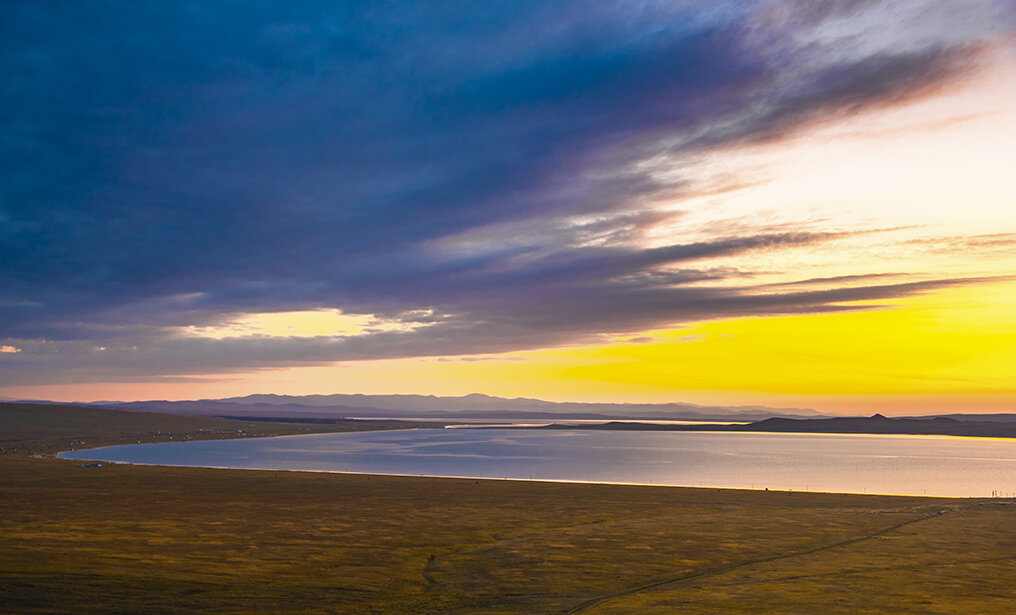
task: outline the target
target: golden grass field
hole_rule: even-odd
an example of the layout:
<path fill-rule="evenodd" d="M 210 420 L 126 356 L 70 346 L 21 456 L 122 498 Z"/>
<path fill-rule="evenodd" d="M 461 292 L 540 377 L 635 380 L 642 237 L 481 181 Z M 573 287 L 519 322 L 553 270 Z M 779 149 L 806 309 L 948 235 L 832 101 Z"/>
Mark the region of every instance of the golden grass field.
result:
<path fill-rule="evenodd" d="M 10 453 L 0 457 L 0 612 L 5 613 L 611 613 L 1007 613 L 1016 611 L 1016 506 L 1007 500 L 923 498 L 399 477 L 110 465 L 83 469 L 75 462 Z M 98 424 L 111 435 L 84 434 L 95 442 L 134 441 L 152 431 L 179 434 L 211 428 L 198 417 L 143 415 Z M 80 439 L 71 409 L 65 424 L 34 431 L 23 415 L 16 430 L 0 406 L 1 444 L 10 451 L 24 434 L 35 436 L 33 447 Z M 272 425 L 273 432 L 334 426 Z M 175 432 L 151 427 L 158 421 L 174 421 Z"/>

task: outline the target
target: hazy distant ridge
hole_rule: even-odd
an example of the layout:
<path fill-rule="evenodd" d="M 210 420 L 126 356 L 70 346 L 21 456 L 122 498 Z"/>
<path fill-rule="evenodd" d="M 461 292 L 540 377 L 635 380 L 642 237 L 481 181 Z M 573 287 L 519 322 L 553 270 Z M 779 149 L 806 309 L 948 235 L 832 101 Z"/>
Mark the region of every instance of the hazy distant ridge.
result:
<path fill-rule="evenodd" d="M 186 401 L 104 402 L 91 405 L 146 411 L 155 411 L 183 414 L 222 415 L 315 417 L 378 416 L 436 416 L 482 418 L 516 417 L 541 418 L 564 417 L 577 418 L 676 418 L 722 420 L 756 420 L 775 416 L 788 417 L 825 416 L 815 410 L 796 408 L 769 408 L 762 406 L 703 406 L 677 403 L 657 404 L 553 402 L 527 398 L 510 399 L 479 394 L 456 397 L 446 397 L 419 395 L 380 395 L 346 394 L 294 396 L 269 394 L 256 394 L 243 397 Z"/>
<path fill-rule="evenodd" d="M 242 404 L 266 404 L 338 407 L 418 413 L 449 412 L 489 413 L 494 412 L 570 414 L 582 413 L 610 416 L 747 416 L 824 416 L 815 410 L 798 408 L 770 408 L 762 406 L 705 406 L 683 403 L 654 404 L 554 402 L 531 398 L 504 398 L 475 393 L 459 397 L 447 397 L 428 395 L 381 395 L 347 394 L 295 396 L 264 394 L 222 399 L 218 401 Z"/>

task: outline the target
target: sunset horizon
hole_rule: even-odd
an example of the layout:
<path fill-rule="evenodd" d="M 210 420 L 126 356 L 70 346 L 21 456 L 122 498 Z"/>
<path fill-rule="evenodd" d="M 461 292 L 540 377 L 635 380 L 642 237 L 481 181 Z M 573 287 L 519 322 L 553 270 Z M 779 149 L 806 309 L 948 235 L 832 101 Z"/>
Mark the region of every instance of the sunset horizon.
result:
<path fill-rule="evenodd" d="M 111 11 L 94 5 L 64 12 L 13 5 L 4 10 L 5 98 L 0 307 L 0 397 L 62 401 L 223 398 L 257 393 L 483 394 L 583 402 L 637 402 L 798 407 L 848 414 L 1016 412 L 1016 188 L 1011 179 L 1016 119 L 1016 19 L 1006 2 L 966 0 L 955 3 L 721 3 L 711 6 L 649 2 L 638 11 L 608 2 L 584 11 L 566 3 L 529 11 L 477 7 L 466 17 L 442 8 L 279 6 L 235 20 L 222 8 Z"/>

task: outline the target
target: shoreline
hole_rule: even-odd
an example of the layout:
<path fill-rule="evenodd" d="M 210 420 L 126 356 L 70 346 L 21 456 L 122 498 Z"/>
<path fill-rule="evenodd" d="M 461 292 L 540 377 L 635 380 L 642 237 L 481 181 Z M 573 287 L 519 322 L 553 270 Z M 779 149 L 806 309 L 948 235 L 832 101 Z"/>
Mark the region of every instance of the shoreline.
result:
<path fill-rule="evenodd" d="M 70 462 L 90 461 L 118 465 L 179 468 L 197 468 L 232 471 L 277 472 L 291 472 L 361 476 L 384 476 L 413 478 L 532 483 L 678 488 L 683 489 L 705 489 L 731 491 L 813 494 L 831 494 L 849 496 L 869 496 L 963 500 L 1014 500 L 1016 496 L 947 495 L 939 494 L 873 491 L 837 491 L 802 489 L 783 487 L 725 486 L 717 485 L 622 481 L 569 479 L 565 478 L 527 478 L 523 476 L 508 476 L 502 477 L 449 474 L 427 474 L 404 472 L 370 472 L 343 470 L 272 467 L 245 467 L 235 466 L 137 462 L 99 459 L 84 455 L 72 457 L 62 456 L 67 453 L 76 453 L 108 447 L 98 446 L 57 452 L 47 457 Z M 738 434 L 768 436 L 785 434 L 790 435 L 835 437 L 840 436 L 907 438 L 961 439 L 983 441 L 983 438 L 929 434 L 860 434 L 783 432 L 715 431 L 700 430 L 693 433 Z M 270 438 L 289 438 L 327 435 L 331 433 L 366 433 L 367 431 L 351 432 L 327 432 L 236 438 L 232 440 L 256 440 Z M 420 427 L 383 431 L 413 431 L 440 428 Z M 115 444 L 113 447 L 126 446 L 137 446 L 156 443 Z M 497 428 L 530 430 L 526 428 Z"/>
<path fill-rule="evenodd" d="M 731 486 L 696 484 L 692 481 L 673 483 L 546 478 L 502 477 L 401 472 L 385 473 L 323 469 L 243 468 L 232 466 L 207 466 L 176 464 L 156 464 L 98 460 L 84 454 L 75 458 L 61 456 L 68 453 L 80 455 L 84 451 L 114 446 L 193 441 L 236 440 L 322 435 L 330 433 L 356 433 L 382 431 L 411 431 L 425 429 L 448 429 L 448 423 L 422 424 L 418 421 L 350 420 L 327 424 L 288 423 L 277 421 L 256 422 L 244 420 L 103 410 L 49 405 L 30 405 L 34 412 L 60 410 L 76 415 L 99 414 L 105 419 L 144 421 L 145 432 L 133 433 L 113 428 L 104 435 L 70 436 L 71 431 L 30 445 L 31 453 L 14 453 L 7 451 L 0 459 L 8 455 L 73 462 L 82 461 L 100 461 L 105 464 L 134 465 L 150 467 L 205 468 L 223 471 L 302 472 L 359 476 L 392 476 L 412 478 L 482 481 L 647 487 L 664 487 L 670 489 L 706 489 L 728 491 L 823 494 L 838 494 L 848 496 L 869 496 L 993 500 L 1010 500 L 1002 495 L 928 495 L 923 488 L 920 493 L 901 493 L 857 491 L 823 491 L 784 487 Z M 619 423 L 584 425 L 554 425 L 550 429 L 585 431 L 628 431 L 733 434 L 764 436 L 778 435 L 916 438 L 934 438 L 976 440 L 995 439 L 1010 442 L 1013 438 L 942 434 L 921 434 L 808 431 L 768 431 L 751 429 L 752 425 L 722 425 L 707 423 L 691 425 L 663 425 L 634 422 L 621 423 L 622 429 L 614 429 Z M 542 431 L 548 427 L 504 426 L 476 426 L 479 430 L 508 429 L 526 431 Z M 173 430 L 150 429 L 164 419 L 174 420 Z M 0 410 L 7 410 L 19 404 L 0 404 Z M 893 420 L 873 417 L 867 423 Z"/>
<path fill-rule="evenodd" d="M 784 494 L 822 495 L 892 498 L 913 498 L 947 500 L 978 500 L 993 501 L 1016 500 L 1016 496 L 1009 497 L 995 496 L 956 496 L 900 493 L 823 491 L 773 488 L 727 487 L 708 485 L 697 485 L 603 481 L 512 477 L 496 478 L 479 476 L 362 472 L 335 470 L 323 470 L 276 468 L 254 468 L 196 465 L 161 464 L 52 457 L 50 459 L 70 462 L 81 461 L 94 461 L 110 465 L 162 468 L 198 469 L 237 472 L 253 472 L 276 473 L 280 472 L 371 477 L 387 477 L 459 481 L 487 481 L 501 483 L 539 483 L 559 485 L 576 485 L 703 490 L 723 492 L 742 492 Z"/>

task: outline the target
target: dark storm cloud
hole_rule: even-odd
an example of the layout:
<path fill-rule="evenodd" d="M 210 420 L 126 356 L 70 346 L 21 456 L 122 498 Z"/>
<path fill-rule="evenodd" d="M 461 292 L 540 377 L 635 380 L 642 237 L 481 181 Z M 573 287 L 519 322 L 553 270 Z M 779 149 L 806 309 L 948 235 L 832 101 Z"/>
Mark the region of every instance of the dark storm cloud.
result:
<path fill-rule="evenodd" d="M 640 206 L 641 201 L 689 189 L 684 178 L 663 180 L 629 164 L 656 151 L 679 152 L 777 136 L 818 118 L 904 98 L 951 77 L 970 47 L 937 45 L 828 60 L 818 69 L 792 71 L 806 51 L 761 54 L 749 42 L 758 3 L 495 3 L 459 3 L 103 2 L 5 2 L 0 8 L 0 139 L 0 340 L 15 340 L 25 351 L 3 355 L 7 383 L 49 379 L 107 377 L 125 365 L 151 375 L 371 357 L 494 352 L 584 339 L 606 331 L 628 331 L 707 315 L 837 310 L 830 295 L 789 294 L 757 302 L 754 293 L 681 286 L 741 274 L 674 266 L 714 257 L 836 241 L 835 233 L 757 233 L 641 250 L 629 243 L 664 215 Z M 431 308 L 440 322 L 412 333 L 381 333 L 342 340 L 172 340 L 172 326 L 213 324 L 229 313 L 325 308 L 386 315 Z M 534 229 L 472 250 L 441 249 L 457 237 L 499 228 Z M 865 8 L 858 3 L 839 3 L 781 28 L 811 27 Z M 46 344 L 65 344 L 59 361 Z"/>

